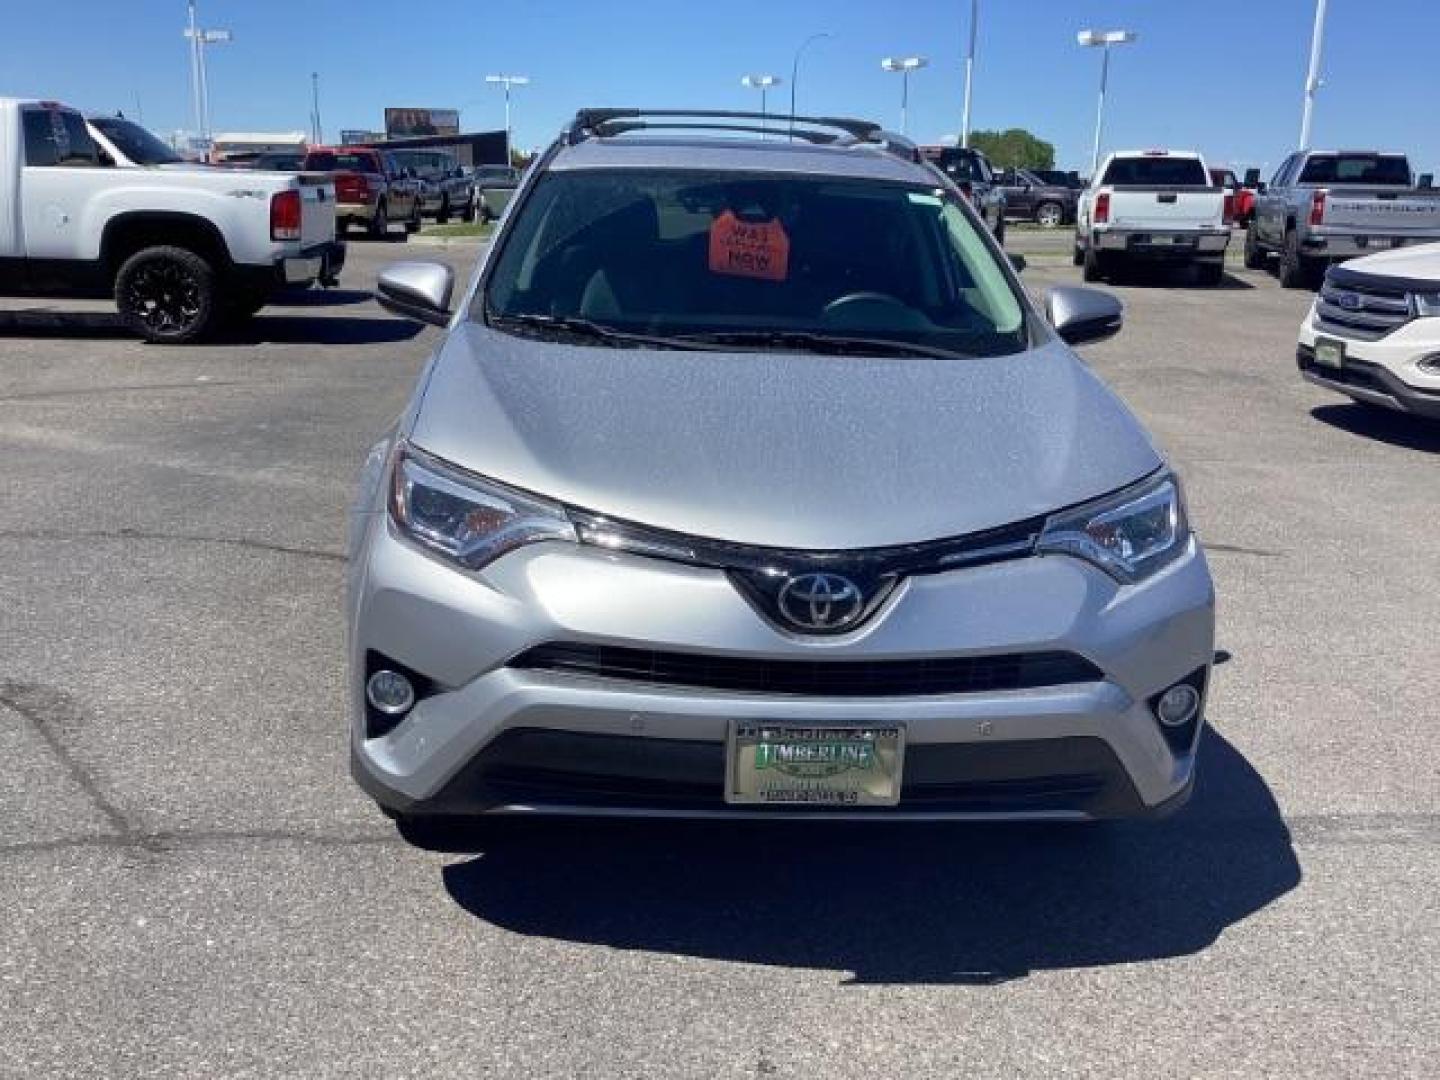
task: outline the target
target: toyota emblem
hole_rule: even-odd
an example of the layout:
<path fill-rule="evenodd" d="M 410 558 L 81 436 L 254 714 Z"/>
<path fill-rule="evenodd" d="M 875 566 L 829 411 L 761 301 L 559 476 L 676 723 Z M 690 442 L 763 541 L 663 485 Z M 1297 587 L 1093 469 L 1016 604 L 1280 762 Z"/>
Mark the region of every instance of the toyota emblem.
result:
<path fill-rule="evenodd" d="M 864 599 L 860 589 L 852 580 L 836 574 L 815 572 L 792 576 L 781 589 L 778 596 L 778 608 L 786 619 L 798 628 L 815 631 L 833 631 L 842 629 L 858 621 L 864 612 Z"/>

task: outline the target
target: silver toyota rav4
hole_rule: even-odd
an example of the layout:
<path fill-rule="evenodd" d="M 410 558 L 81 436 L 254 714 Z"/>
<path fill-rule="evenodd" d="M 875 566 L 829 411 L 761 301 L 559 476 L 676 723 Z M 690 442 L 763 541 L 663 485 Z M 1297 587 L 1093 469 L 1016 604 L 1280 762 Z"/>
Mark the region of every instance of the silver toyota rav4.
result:
<path fill-rule="evenodd" d="M 961 193 L 908 142 L 861 121 L 801 118 L 779 138 L 753 114 L 585 110 L 534 164 L 456 311 L 448 268 L 402 262 L 381 275 L 380 299 L 392 311 L 448 328 L 401 418 L 370 454 L 353 519 L 348 607 L 353 774 L 389 815 L 416 824 L 493 812 L 797 817 L 1078 819 L 1157 814 L 1182 804 L 1190 790 L 1213 651 L 1213 585 L 1175 477 L 1132 415 L 1069 348 L 1120 328 L 1119 302 L 1089 289 L 1055 288 L 1038 309 Z"/>

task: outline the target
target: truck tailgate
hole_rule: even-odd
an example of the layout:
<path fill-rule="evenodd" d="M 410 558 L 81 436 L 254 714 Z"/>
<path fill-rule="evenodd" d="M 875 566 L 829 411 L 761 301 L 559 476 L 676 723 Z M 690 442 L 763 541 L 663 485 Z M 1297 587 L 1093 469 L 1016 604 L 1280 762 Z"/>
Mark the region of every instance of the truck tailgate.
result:
<path fill-rule="evenodd" d="M 1220 188 L 1163 188 L 1116 186 L 1111 189 L 1109 220 L 1116 227 L 1176 230 L 1217 229 L 1223 224 L 1224 194 Z"/>
<path fill-rule="evenodd" d="M 1440 236 L 1440 191 L 1337 188 L 1327 190 L 1322 221 L 1323 226 L 1351 230 L 1359 233 L 1399 235 L 1410 233 L 1433 233 Z"/>
<path fill-rule="evenodd" d="M 301 242 L 302 249 L 335 240 L 335 186 L 332 178 L 325 174 L 313 173 L 302 173 L 295 176 L 302 197 Z"/>

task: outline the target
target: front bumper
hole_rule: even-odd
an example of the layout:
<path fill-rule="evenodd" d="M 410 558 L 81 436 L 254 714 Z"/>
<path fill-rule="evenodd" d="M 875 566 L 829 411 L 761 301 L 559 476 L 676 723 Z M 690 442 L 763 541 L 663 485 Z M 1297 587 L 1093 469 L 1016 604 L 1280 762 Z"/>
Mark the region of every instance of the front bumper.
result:
<path fill-rule="evenodd" d="M 1122 252 L 1130 256 L 1161 260 L 1188 260 L 1198 258 L 1222 257 L 1230 241 L 1230 230 L 1185 230 L 1110 228 L 1095 231 L 1092 240 L 1097 250 L 1104 252 Z"/>
<path fill-rule="evenodd" d="M 1440 362 L 1440 317 L 1417 318 L 1376 340 L 1366 340 L 1334 330 L 1318 322 L 1313 305 L 1299 332 L 1296 358 L 1298 367 L 1305 380 L 1362 401 L 1429 418 L 1440 418 L 1440 370 L 1426 370 L 1421 363 L 1431 357 Z M 1344 348 L 1344 362 L 1339 369 L 1316 363 L 1315 344 L 1322 339 L 1340 342 Z"/>
<path fill-rule="evenodd" d="M 1180 747 L 1168 743 L 1147 702 L 1191 673 L 1207 673 L 1213 654 L 1213 587 L 1199 546 L 1143 585 L 1122 587 L 1086 564 L 1061 556 L 1035 557 L 905 580 L 865 626 L 849 635 L 819 640 L 789 636 L 763 621 L 721 572 L 554 542 L 513 551 L 478 576 L 463 575 L 400 540 L 383 514 L 365 513 L 354 522 L 349 603 L 353 773 L 362 787 L 386 808 L 413 815 L 501 812 L 764 816 L 1066 819 L 1151 814 L 1182 803 L 1191 783 L 1199 721 Z M 747 692 L 525 668 L 509 661 L 546 642 L 575 642 L 754 660 L 871 661 L 1062 651 L 1090 660 L 1103 676 L 1082 682 L 979 692 L 867 697 Z M 907 745 L 901 803 L 879 810 L 759 809 L 727 805 L 722 794 L 726 734 L 734 720 L 905 725 Z M 368 727 L 362 681 L 376 655 L 425 677 L 431 689 L 397 727 L 377 734 Z"/>

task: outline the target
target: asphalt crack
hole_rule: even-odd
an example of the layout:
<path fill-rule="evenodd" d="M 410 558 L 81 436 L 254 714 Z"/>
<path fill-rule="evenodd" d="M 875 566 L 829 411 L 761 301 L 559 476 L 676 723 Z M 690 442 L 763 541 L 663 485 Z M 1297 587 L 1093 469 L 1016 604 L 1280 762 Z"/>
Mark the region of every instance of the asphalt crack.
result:
<path fill-rule="evenodd" d="M 13 539 L 47 541 L 85 540 L 96 541 L 118 541 L 135 540 L 164 541 L 224 545 L 333 562 L 344 563 L 348 557 L 342 552 L 274 543 L 247 537 L 229 537 L 146 530 L 124 527 L 119 529 L 82 532 L 66 530 L 0 530 L 0 539 Z"/>
<path fill-rule="evenodd" d="M 43 685 L 12 680 L 0 680 L 0 702 L 30 723 L 71 778 L 114 830 L 112 841 L 124 841 L 129 845 L 152 851 L 160 850 L 149 836 L 140 831 L 127 816 L 105 793 L 92 771 L 67 748 L 56 729 L 67 724 L 78 726 L 87 719 L 81 707 L 67 695 Z"/>

